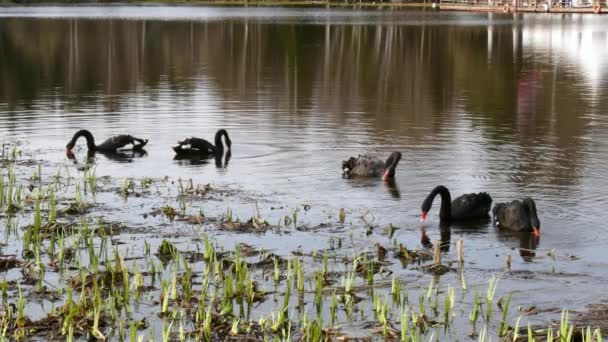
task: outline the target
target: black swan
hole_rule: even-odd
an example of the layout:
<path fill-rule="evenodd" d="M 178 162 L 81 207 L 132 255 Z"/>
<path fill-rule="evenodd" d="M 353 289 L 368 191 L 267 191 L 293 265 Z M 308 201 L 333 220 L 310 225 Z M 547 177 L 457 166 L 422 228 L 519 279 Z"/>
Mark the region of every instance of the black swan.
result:
<path fill-rule="evenodd" d="M 91 132 L 83 129 L 76 132 L 70 141 L 66 146 L 66 152 L 68 155 L 73 155 L 72 150 L 80 137 L 84 137 L 86 140 L 89 153 L 97 151 L 101 152 L 112 153 L 116 152 L 119 149 L 129 144 L 133 145 L 132 151 L 141 151 L 144 146 L 148 143 L 148 139 L 141 139 L 128 135 L 119 135 L 108 139 L 99 145 L 95 145 L 95 140 Z"/>
<path fill-rule="evenodd" d="M 193 137 L 178 142 L 178 145 L 174 146 L 173 149 L 178 156 L 209 156 L 216 155 L 222 156 L 224 152 L 224 145 L 222 142 L 222 136 L 224 136 L 226 147 L 230 152 L 231 148 L 231 141 L 226 130 L 224 129 L 219 129 L 215 135 L 215 146 L 206 140 Z"/>
<path fill-rule="evenodd" d="M 342 162 L 343 175 L 348 178 L 354 175 L 356 176 L 377 177 L 382 175 L 383 180 L 387 181 L 394 178 L 396 168 L 402 156 L 400 152 L 393 152 L 385 162 L 376 157 L 365 155 L 360 155 L 356 158 L 352 157 Z"/>
<path fill-rule="evenodd" d="M 523 232 L 533 232 L 535 237 L 540 237 L 540 222 L 538 218 L 536 206 L 534 200 L 530 198 L 525 198 L 521 201 L 515 200 L 509 203 L 497 203 L 492 210 L 494 225 L 499 228 L 510 229 L 508 230 Z"/>
<path fill-rule="evenodd" d="M 460 220 L 464 220 L 487 217 L 491 207 L 492 199 L 490 195 L 484 192 L 465 194 L 457 198 L 452 201 L 449 190 L 444 186 L 440 185 L 433 189 L 423 202 L 421 208 L 421 222 L 425 221 L 428 213 L 431 208 L 433 201 L 438 193 L 441 197 L 441 204 L 439 216 L 441 221 Z"/>

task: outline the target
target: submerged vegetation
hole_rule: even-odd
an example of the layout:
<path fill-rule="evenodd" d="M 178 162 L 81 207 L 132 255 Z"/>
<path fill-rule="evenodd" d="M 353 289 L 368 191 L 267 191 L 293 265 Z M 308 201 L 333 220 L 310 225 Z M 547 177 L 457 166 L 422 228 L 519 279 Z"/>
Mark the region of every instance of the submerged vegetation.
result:
<path fill-rule="evenodd" d="M 562 310 L 560 319 L 542 326 L 526 322 L 526 308 L 513 309 L 512 299 L 522 294 L 500 293 L 500 278 L 510 270 L 495 271 L 484 281 L 467 282 L 462 241 L 457 242 L 457 257 L 452 261 L 436 242 L 434 252 L 406 246 L 394 238 L 396 227 L 390 225 L 383 231 L 393 242 L 385 247 L 378 243 L 366 249 L 356 248 L 356 231 L 361 228 L 366 234 L 370 224 L 363 218 L 362 228 L 346 222 L 354 221 L 342 207 L 333 221 L 307 227 L 304 216 L 310 207 L 287 209 L 276 216 L 277 220 L 264 218 L 257 203 L 252 218 L 242 219 L 222 201 L 211 202 L 219 196 L 229 200 L 239 196 L 233 192 L 171 179 L 115 179 L 96 176 L 94 169 L 76 173 L 63 165 L 52 173 L 35 166 L 35 176 L 25 177 L 33 163 L 21 163 L 17 148 L 3 155 L 0 179 L 0 204 L 2 227 L 0 340 L 50 339 L 143 340 L 224 340 L 229 338 L 253 340 L 310 341 L 368 338 L 382 340 L 418 341 L 474 338 L 480 341 L 602 341 L 601 326 L 586 326 L 579 318 L 575 326 L 568 311 Z M 312 250 L 286 250 L 279 246 L 272 250 L 238 242 L 224 236 L 262 236 L 268 239 L 312 230 L 325 241 Z M 441 275 L 455 273 L 456 282 L 441 284 Z M 120 202 L 124 212 L 115 211 L 112 202 Z M 328 236 L 321 235 L 321 231 L 333 231 Z"/>

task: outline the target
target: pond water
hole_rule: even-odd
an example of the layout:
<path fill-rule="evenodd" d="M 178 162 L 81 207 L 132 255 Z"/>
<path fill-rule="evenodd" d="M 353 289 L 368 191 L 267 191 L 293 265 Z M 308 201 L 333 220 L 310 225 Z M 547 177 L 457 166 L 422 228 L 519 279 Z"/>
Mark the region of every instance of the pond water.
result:
<path fill-rule="evenodd" d="M 572 14 L 509 15 L 388 10 L 130 6 L 72 7 L 0 7 L 0 134 L 3 143 L 16 143 L 52 165 L 65 163 L 65 145 L 76 130 L 86 127 L 100 140 L 122 132 L 149 139 L 146 156 L 114 158 L 98 155 L 95 161 L 97 176 L 160 178 L 170 176 L 239 189 L 290 207 L 311 205 L 303 220 L 322 222 L 343 207 L 354 217 L 363 215 L 378 228 L 390 223 L 400 228 L 394 238 L 418 247 L 420 204 L 435 185 L 446 185 L 455 197 L 462 193 L 488 191 L 496 203 L 530 196 L 536 200 L 543 232 L 538 245 L 523 237 L 499 233 L 490 223 L 452 226 L 451 242 L 463 238 L 472 281 L 483 282 L 503 269 L 507 255 L 513 255 L 513 269 L 528 273 L 502 277 L 502 292 L 513 291 L 516 303 L 575 308 L 608 299 L 599 285 L 608 281 L 608 262 L 602 249 L 608 242 L 606 223 L 608 200 L 608 51 L 608 26 L 604 17 Z M 211 140 L 219 127 L 227 129 L 234 145 L 228 166 L 216 167 L 215 163 L 175 160 L 172 144 L 191 135 Z M 403 153 L 393 187 L 379 180 L 342 179 L 340 161 L 366 152 L 384 159 L 394 150 Z M 239 237 L 283 254 L 300 245 L 306 250 L 320 248 L 319 232 L 289 237 L 271 234 Z M 426 226 L 431 238 L 438 239 L 438 197 Z M 388 243 L 388 237 L 374 233 L 360 243 L 361 248 Z M 238 207 L 243 218 L 255 211 L 255 203 Z M 83 140 L 75 150 L 79 158 L 86 156 Z M 260 203 L 260 209 L 271 216 L 270 204 Z M 446 281 L 458 284 L 458 276 L 448 276 Z M 535 250 L 520 253 L 519 246 Z M 549 318 L 542 316 L 534 318 L 544 323 Z"/>

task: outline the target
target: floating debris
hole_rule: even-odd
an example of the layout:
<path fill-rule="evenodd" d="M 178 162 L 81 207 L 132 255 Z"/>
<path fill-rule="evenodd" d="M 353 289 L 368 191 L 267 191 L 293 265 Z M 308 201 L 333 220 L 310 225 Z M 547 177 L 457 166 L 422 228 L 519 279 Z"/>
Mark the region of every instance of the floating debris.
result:
<path fill-rule="evenodd" d="M 608 303 L 598 303 L 596 304 L 590 304 L 586 306 L 587 311 L 581 312 L 576 314 L 572 321 L 575 326 L 580 327 L 591 327 L 598 328 L 605 332 L 608 331 Z"/>
<path fill-rule="evenodd" d="M 172 221 L 174 220 L 175 216 L 177 216 L 177 210 L 171 206 L 167 205 L 165 206 L 163 206 L 160 210 L 161 213 Z"/>
<path fill-rule="evenodd" d="M 208 220 L 207 219 L 206 217 L 199 214 L 200 215 L 192 215 L 178 218 L 178 219 L 175 220 L 178 221 L 187 222 L 191 224 L 195 224 L 199 225 L 204 223 Z"/>
<path fill-rule="evenodd" d="M 253 217 L 246 222 L 232 221 L 226 222 L 222 222 L 220 225 L 221 228 L 225 230 L 240 232 L 264 232 L 271 228 L 271 225 L 266 221 L 261 218 L 257 217 Z"/>
<path fill-rule="evenodd" d="M 377 251 L 377 257 L 379 261 L 384 261 L 386 257 L 387 251 L 387 249 L 382 246 L 378 243 L 375 244 Z"/>
<path fill-rule="evenodd" d="M 345 222 L 346 215 L 344 207 L 343 209 L 342 207 L 339 211 L 339 222 L 342 224 L 346 223 Z"/>
<path fill-rule="evenodd" d="M 256 249 L 252 246 L 244 243 L 239 243 L 237 247 L 242 255 L 246 257 L 255 256 L 260 254 L 261 252 Z"/>
<path fill-rule="evenodd" d="M 385 233 L 389 236 L 390 240 L 391 239 L 393 238 L 394 234 L 399 228 L 394 226 L 391 222 L 387 227 L 384 228 Z"/>
<path fill-rule="evenodd" d="M 399 259 L 404 262 L 417 262 L 419 263 L 423 261 L 430 260 L 432 257 L 432 255 L 426 251 L 419 251 L 409 250 L 401 243 L 398 250 L 394 253 L 394 257 Z"/>
<path fill-rule="evenodd" d="M 173 260 L 179 253 L 178 249 L 172 244 L 166 240 L 163 240 L 157 251 L 155 255 L 164 262 L 167 262 Z"/>
<path fill-rule="evenodd" d="M 274 268 L 275 264 L 279 267 L 283 268 L 288 264 L 287 260 L 275 254 L 271 253 L 266 255 L 263 259 L 257 262 L 249 263 L 249 267 L 252 268 L 256 269 L 267 268 Z"/>
<path fill-rule="evenodd" d="M 9 269 L 20 267 L 23 265 L 23 261 L 18 260 L 15 256 L 2 256 L 4 257 L 0 257 L 0 271 L 4 272 L 8 270 Z"/>

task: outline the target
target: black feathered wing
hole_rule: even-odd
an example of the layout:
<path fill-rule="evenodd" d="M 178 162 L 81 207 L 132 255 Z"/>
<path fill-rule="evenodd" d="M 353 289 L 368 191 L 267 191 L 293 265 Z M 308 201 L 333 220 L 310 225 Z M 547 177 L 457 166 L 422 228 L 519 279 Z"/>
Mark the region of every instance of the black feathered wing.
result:
<path fill-rule="evenodd" d="M 471 193 L 460 196 L 452 201 L 451 210 L 451 218 L 457 220 L 480 218 L 487 217 L 491 207 L 492 199 L 490 195 L 484 192 L 480 193 Z"/>
<path fill-rule="evenodd" d="M 193 137 L 177 143 L 179 144 L 172 149 L 179 155 L 211 155 L 215 153 L 216 149 L 214 145 L 204 139 L 198 138 Z M 184 145 L 189 145 L 189 147 L 184 147 Z"/>
<path fill-rule="evenodd" d="M 515 200 L 513 202 L 498 204 L 494 213 L 494 223 L 496 227 L 503 229 L 507 229 L 515 231 L 532 231 L 529 215 L 524 205 L 521 201 Z"/>

